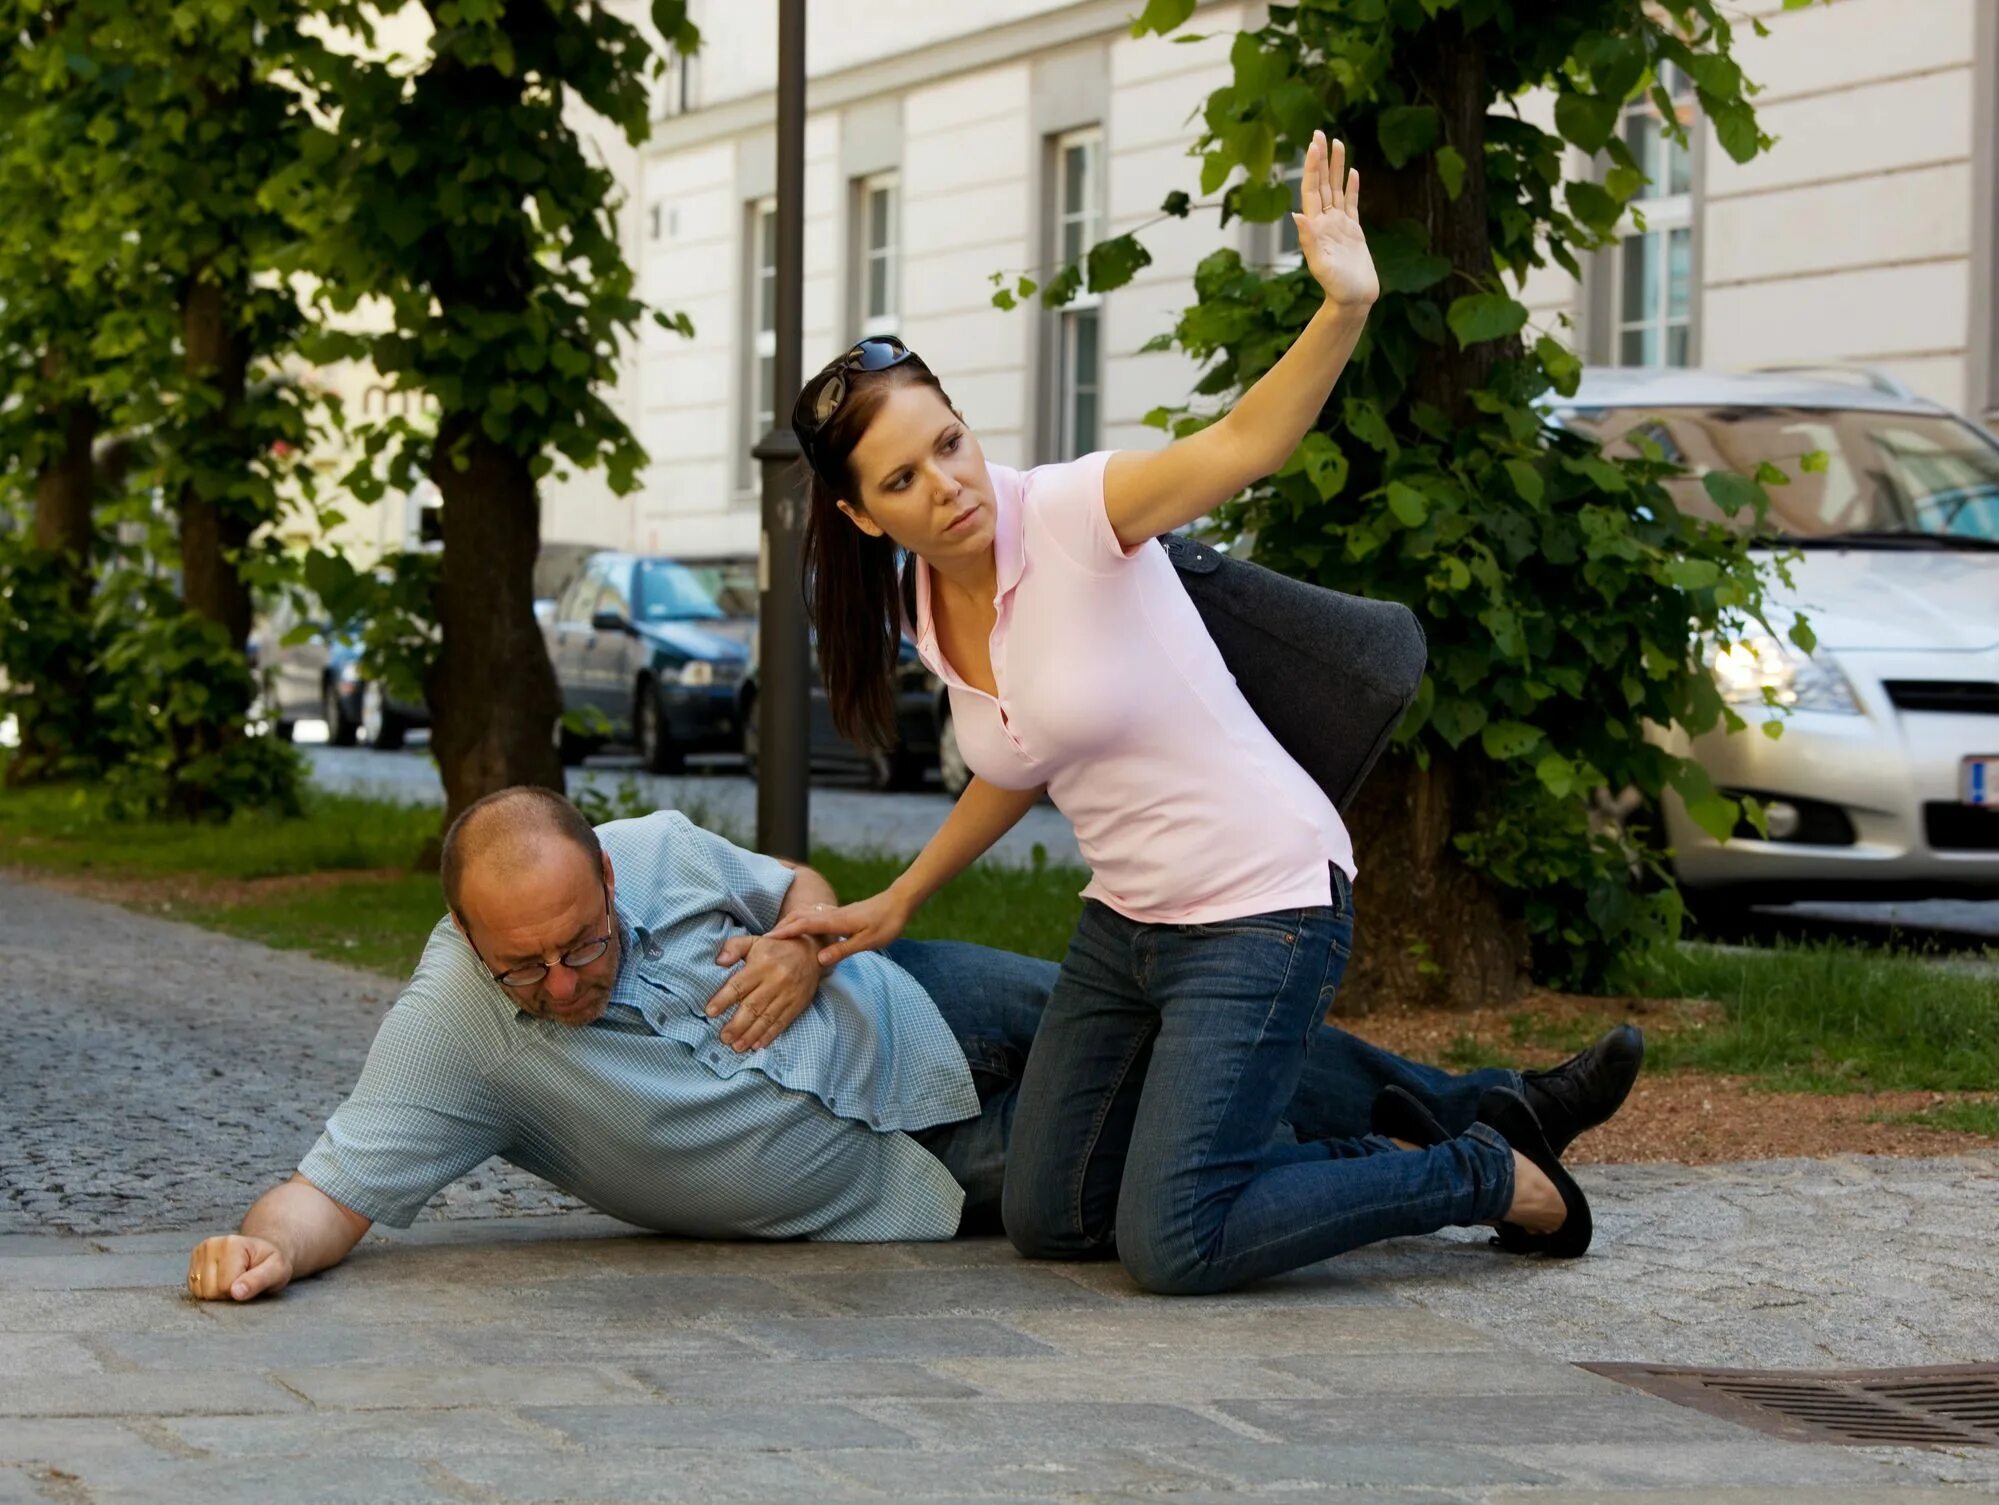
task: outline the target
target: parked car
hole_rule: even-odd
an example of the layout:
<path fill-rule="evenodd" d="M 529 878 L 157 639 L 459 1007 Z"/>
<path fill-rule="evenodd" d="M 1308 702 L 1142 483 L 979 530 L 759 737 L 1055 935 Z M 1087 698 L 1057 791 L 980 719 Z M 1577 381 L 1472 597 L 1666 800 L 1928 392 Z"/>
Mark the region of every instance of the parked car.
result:
<path fill-rule="evenodd" d="M 426 704 L 392 697 L 360 671 L 360 634 L 352 624 L 337 626 L 315 612 L 308 601 L 304 613 L 292 599 L 284 596 L 254 621 L 249 646 L 252 664 L 262 681 L 265 713 L 280 739 L 291 740 L 299 720 L 324 720 L 328 742 L 339 747 L 365 743 L 385 752 L 403 747 L 408 731 L 430 726 Z M 286 642 L 302 624 L 310 629 L 295 642 Z"/>
<path fill-rule="evenodd" d="M 1989 433 L 1884 376 L 1845 370 L 1726 375 L 1697 371 L 1588 371 L 1574 397 L 1555 402 L 1556 421 L 1599 437 L 1614 451 L 1645 435 L 1690 472 L 1670 488 L 1683 511 L 1720 518 L 1698 478 L 1711 468 L 1746 473 L 1769 460 L 1792 478 L 1770 489 L 1772 549 L 1797 550 L 1793 588 L 1776 587 L 1771 620 L 1778 630 L 1709 654 L 1722 695 L 1752 725 L 1781 718 L 1782 736 L 1669 733 L 1666 745 L 1697 758 L 1724 792 L 1757 796 L 1769 811 L 1768 837 L 1746 825 L 1724 844 L 1691 823 L 1678 799 L 1669 797 L 1664 814 L 1679 879 L 1696 902 L 1781 902 L 1811 897 L 1904 898 L 1999 895 L 1999 443 Z M 1805 654 L 1784 636 L 1795 613 L 1807 616 L 1819 646 Z M 1822 472 L 1805 472 L 1800 461 L 1815 450 L 1828 460 Z M 1766 707 L 1767 688 L 1787 713 Z"/>
<path fill-rule="evenodd" d="M 887 753 L 865 749 L 841 736 L 833 724 L 815 652 L 813 656 L 808 728 L 809 758 L 813 771 L 858 778 L 878 790 L 922 788 L 932 767 L 938 768 L 948 793 L 960 794 L 971 778 L 949 730 L 949 702 L 942 682 L 922 663 L 912 642 L 904 638 L 895 675 L 899 741 Z M 759 670 L 754 649 L 740 695 L 744 758 L 753 778 L 759 761 L 760 719 L 758 710 Z"/>
<path fill-rule="evenodd" d="M 559 600 L 545 634 L 566 713 L 555 731 L 565 762 L 575 763 L 608 740 L 634 744 L 651 772 L 678 772 L 690 752 L 735 752 L 740 745 L 738 694 L 747 664 L 753 621 L 728 613 L 701 572 L 678 560 L 604 551 L 592 556 Z M 570 725 L 572 712 L 593 713 L 601 733 L 579 732 Z"/>

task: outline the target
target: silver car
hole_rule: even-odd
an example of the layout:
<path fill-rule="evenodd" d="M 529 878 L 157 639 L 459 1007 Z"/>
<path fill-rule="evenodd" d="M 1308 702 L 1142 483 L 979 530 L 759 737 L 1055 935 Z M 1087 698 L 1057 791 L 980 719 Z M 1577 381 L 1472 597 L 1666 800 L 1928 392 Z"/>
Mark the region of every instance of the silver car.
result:
<path fill-rule="evenodd" d="M 1750 733 L 1662 734 L 1673 751 L 1693 754 L 1723 791 L 1759 797 L 1770 813 L 1767 839 L 1745 824 L 1725 843 L 1697 828 L 1674 797 L 1665 812 L 1679 880 L 1696 897 L 1771 903 L 1812 898 L 1999 897 L 1999 443 L 1984 430 L 1882 375 L 1834 368 L 1736 375 L 1691 371 L 1589 370 L 1575 397 L 1555 401 L 1556 420 L 1625 451 L 1644 434 L 1690 472 L 1670 485 L 1682 510 L 1719 518 L 1698 478 L 1712 468 L 1748 473 L 1767 459 L 1793 478 L 1770 489 L 1775 544 L 1800 554 L 1791 566 L 1795 588 L 1777 587 L 1770 621 L 1779 628 L 1709 657 L 1722 694 L 1751 725 Z M 1784 638 L 1787 617 L 1806 615 L 1819 645 L 1806 655 Z M 1800 460 L 1816 450 L 1827 457 L 1823 472 L 1805 473 Z M 1758 722 L 1782 719 L 1781 738 L 1754 734 Z M 1785 709 L 1769 709 L 1766 688 Z"/>

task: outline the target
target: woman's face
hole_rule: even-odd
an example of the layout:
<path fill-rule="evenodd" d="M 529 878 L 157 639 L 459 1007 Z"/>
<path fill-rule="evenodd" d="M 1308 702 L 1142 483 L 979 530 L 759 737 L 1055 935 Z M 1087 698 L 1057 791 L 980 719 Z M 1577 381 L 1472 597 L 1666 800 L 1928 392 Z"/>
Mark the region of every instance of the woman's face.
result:
<path fill-rule="evenodd" d="M 921 383 L 901 383 L 891 387 L 848 461 L 858 496 L 842 500 L 839 506 L 858 527 L 873 536 L 888 535 L 896 544 L 933 563 L 973 557 L 992 548 L 997 514 L 983 454 L 975 438 L 934 387 Z"/>

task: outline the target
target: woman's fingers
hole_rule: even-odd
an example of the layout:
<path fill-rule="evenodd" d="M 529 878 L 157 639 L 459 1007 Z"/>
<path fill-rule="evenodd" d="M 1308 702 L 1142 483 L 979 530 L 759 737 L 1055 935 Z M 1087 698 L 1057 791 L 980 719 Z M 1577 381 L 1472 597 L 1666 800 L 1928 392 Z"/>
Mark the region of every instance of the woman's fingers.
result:
<path fill-rule="evenodd" d="M 1346 151 L 1343 141 L 1336 140 L 1332 143 L 1326 166 L 1327 179 L 1324 194 L 1324 200 L 1328 209 L 1337 210 L 1343 208 L 1343 191 L 1346 175 Z"/>
<path fill-rule="evenodd" d="M 1349 169 L 1345 199 L 1345 207 L 1348 214 L 1358 221 L 1359 217 L 1360 187 L 1360 179 L 1357 169 Z"/>
<path fill-rule="evenodd" d="M 1307 150 L 1305 163 L 1300 177 L 1301 211 L 1308 218 L 1316 216 L 1321 210 L 1322 171 L 1321 167 L 1323 144 L 1322 132 L 1315 131 Z"/>

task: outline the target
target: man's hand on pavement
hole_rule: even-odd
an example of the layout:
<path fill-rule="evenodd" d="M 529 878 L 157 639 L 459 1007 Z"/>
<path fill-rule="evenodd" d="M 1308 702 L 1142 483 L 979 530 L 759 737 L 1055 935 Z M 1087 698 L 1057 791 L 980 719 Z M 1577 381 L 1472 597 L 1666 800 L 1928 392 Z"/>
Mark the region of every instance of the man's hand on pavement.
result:
<path fill-rule="evenodd" d="M 817 943 L 808 938 L 779 940 L 764 936 L 741 935 L 728 940 L 717 957 L 717 966 L 732 967 L 743 964 L 708 1001 L 705 1012 L 712 1018 L 734 1011 L 722 1029 L 721 1041 L 742 1053 L 766 1047 L 812 1003 L 824 974 L 816 959 Z"/>
<path fill-rule="evenodd" d="M 291 1261 L 276 1245 L 260 1238 L 234 1234 L 209 1238 L 196 1246 L 189 1260 L 188 1290 L 196 1299 L 245 1301 L 280 1290 L 292 1279 Z"/>

